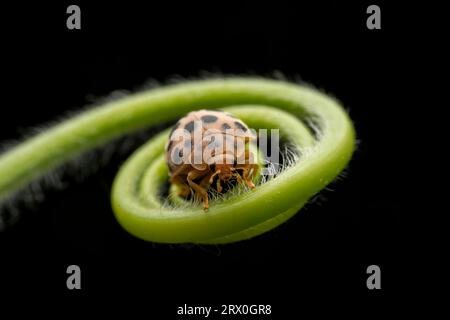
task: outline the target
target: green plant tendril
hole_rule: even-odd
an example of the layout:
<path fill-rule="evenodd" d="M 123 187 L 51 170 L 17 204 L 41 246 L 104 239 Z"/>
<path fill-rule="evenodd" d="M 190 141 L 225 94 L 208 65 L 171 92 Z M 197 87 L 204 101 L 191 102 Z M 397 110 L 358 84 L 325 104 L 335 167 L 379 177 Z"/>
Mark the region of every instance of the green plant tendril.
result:
<path fill-rule="evenodd" d="M 167 206 L 159 194 L 161 186 L 167 179 L 167 168 L 163 159 L 164 145 L 168 136 L 168 130 L 160 133 L 136 151 L 121 168 L 113 184 L 111 200 L 114 212 L 120 224 L 133 235 L 145 240 L 169 243 L 224 243 L 247 239 L 271 229 L 285 221 L 294 214 L 313 196 L 333 180 L 347 164 L 354 150 L 355 135 L 351 121 L 338 102 L 313 89 L 287 82 L 256 78 L 228 78 L 187 82 L 138 93 L 85 112 L 46 131 L 8 151 L 0 157 L 0 201 L 15 193 L 35 179 L 84 152 L 121 135 L 164 122 L 177 120 L 192 110 L 203 109 L 226 108 L 253 128 L 280 128 L 282 137 L 295 145 L 301 154 L 299 161 L 274 178 L 258 186 L 255 190 L 233 195 L 221 201 L 213 202 L 207 212 L 196 206 L 185 208 Z M 315 138 L 304 124 L 311 121 L 317 130 Z"/>

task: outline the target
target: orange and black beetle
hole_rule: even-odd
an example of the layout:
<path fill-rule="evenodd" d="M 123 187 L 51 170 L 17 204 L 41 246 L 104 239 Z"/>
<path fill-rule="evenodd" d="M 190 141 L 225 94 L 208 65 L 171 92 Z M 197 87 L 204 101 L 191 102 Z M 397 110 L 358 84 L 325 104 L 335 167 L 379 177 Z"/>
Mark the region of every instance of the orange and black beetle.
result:
<path fill-rule="evenodd" d="M 208 189 L 213 185 L 219 193 L 223 191 L 222 182 L 227 182 L 234 178 L 239 183 L 244 183 L 252 189 L 255 187 L 251 179 L 257 172 L 258 166 L 254 161 L 254 155 L 247 147 L 249 141 L 256 139 L 256 135 L 240 120 L 225 112 L 206 110 L 198 110 L 190 113 L 178 121 L 172 130 L 166 148 L 166 159 L 169 169 L 170 181 L 179 187 L 179 196 L 187 197 L 193 189 L 196 198 L 202 199 L 204 208 L 208 209 Z"/>

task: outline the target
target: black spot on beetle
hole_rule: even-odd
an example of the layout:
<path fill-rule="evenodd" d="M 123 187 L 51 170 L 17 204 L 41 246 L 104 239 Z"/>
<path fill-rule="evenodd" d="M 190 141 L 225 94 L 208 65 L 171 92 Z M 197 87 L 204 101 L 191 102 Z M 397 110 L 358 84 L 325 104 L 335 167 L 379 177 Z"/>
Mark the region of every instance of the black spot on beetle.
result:
<path fill-rule="evenodd" d="M 225 130 L 229 129 L 232 127 L 226 123 L 223 123 L 221 126 L 222 129 Z"/>
<path fill-rule="evenodd" d="M 244 131 L 244 132 L 248 130 L 248 128 L 241 123 L 237 121 L 234 122 L 234 123 L 237 128 Z"/>
<path fill-rule="evenodd" d="M 183 149 L 181 148 L 177 148 L 176 151 L 175 150 L 177 156 L 181 159 L 183 156 Z"/>
<path fill-rule="evenodd" d="M 180 148 L 176 147 L 172 153 L 172 156 L 175 163 L 179 163 L 181 161 L 182 155 L 183 157 L 182 150 Z"/>
<path fill-rule="evenodd" d="M 213 123 L 217 121 L 218 119 L 218 117 L 213 115 L 205 115 L 201 117 L 201 120 L 205 123 Z"/>
<path fill-rule="evenodd" d="M 191 121 L 185 125 L 185 129 L 189 132 L 192 133 L 194 130 L 194 121 Z"/>

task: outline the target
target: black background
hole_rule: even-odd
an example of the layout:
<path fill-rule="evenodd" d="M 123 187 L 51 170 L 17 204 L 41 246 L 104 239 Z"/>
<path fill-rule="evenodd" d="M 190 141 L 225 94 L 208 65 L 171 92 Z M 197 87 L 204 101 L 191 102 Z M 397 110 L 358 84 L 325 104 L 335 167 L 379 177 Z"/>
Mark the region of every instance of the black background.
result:
<path fill-rule="evenodd" d="M 190 3 L 182 5 L 175 2 L 136 4 L 130 2 L 94 4 L 87 1 L 76 1 L 82 11 L 82 30 L 66 30 L 66 9 L 69 3 L 3 6 L 2 35 L 4 95 L 0 116 L 0 140 L 7 143 L 31 134 L 29 129 L 55 120 L 119 89 L 137 91 L 150 80 L 165 83 L 176 77 L 203 77 L 208 74 L 254 74 L 272 77 L 283 75 L 292 80 L 301 79 L 337 97 L 348 108 L 356 127 L 359 142 L 357 150 L 344 178 L 334 183 L 302 211 L 281 227 L 251 240 L 223 246 L 165 245 L 143 242 L 126 233 L 116 222 L 109 205 L 110 186 L 119 165 L 127 157 L 126 153 L 114 154 L 107 165 L 79 180 L 65 173 L 62 178 L 69 186 L 61 190 L 48 189 L 44 200 L 31 208 L 21 207 L 22 217 L 17 224 L 0 234 L 1 263 L 0 288 L 3 292 L 39 293 L 32 298 L 42 297 L 76 304 L 108 298 L 105 309 L 114 310 L 122 306 L 116 299 L 137 298 L 134 308 L 146 310 L 148 318 L 173 319 L 178 305 L 190 304 L 219 306 L 224 303 L 247 304 L 273 304 L 273 319 L 287 319 L 287 315 L 301 315 L 307 307 L 318 304 L 317 312 L 331 311 L 326 307 L 338 302 L 339 308 L 353 310 L 361 306 L 374 310 L 384 309 L 405 293 L 407 254 L 411 248 L 405 236 L 405 180 L 402 173 L 405 166 L 403 115 L 412 108 L 403 99 L 410 89 L 404 82 L 418 70 L 410 65 L 418 61 L 413 49 L 421 31 L 405 23 L 412 15 L 404 8 L 378 2 L 382 11 L 382 30 L 366 29 L 366 7 L 373 3 L 345 4 L 341 2 L 303 3 Z M 80 265 L 82 272 L 82 291 L 66 290 L 66 267 L 71 264 Z M 382 272 L 382 290 L 369 291 L 366 286 L 366 267 L 372 264 L 380 265 Z"/>

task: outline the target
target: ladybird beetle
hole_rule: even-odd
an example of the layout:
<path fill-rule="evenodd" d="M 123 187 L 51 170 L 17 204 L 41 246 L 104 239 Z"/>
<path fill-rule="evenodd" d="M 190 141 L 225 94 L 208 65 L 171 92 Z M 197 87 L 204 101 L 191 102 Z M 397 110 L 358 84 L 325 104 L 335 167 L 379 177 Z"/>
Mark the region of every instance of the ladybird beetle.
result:
<path fill-rule="evenodd" d="M 234 179 L 239 183 L 244 183 L 251 189 L 255 188 L 251 178 L 257 173 L 258 165 L 255 161 L 253 153 L 247 147 L 249 141 L 256 139 L 256 135 L 240 120 L 225 112 L 205 110 L 191 112 L 177 122 L 171 131 L 166 148 L 166 161 L 169 168 L 170 182 L 178 187 L 178 194 L 183 197 L 187 197 L 192 191 L 197 199 L 202 200 L 204 209 L 208 209 L 208 189 L 211 187 L 221 194 L 223 190 L 222 184 Z"/>

